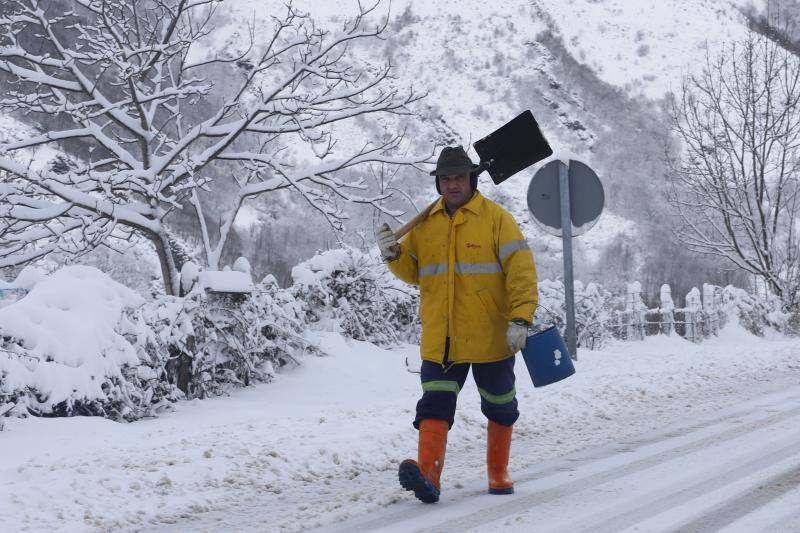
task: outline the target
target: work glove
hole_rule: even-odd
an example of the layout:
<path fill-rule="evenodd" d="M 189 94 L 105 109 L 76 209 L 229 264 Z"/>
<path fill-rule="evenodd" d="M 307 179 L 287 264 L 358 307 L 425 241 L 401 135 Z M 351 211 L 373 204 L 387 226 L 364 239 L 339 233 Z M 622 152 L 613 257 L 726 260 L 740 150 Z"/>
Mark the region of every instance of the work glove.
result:
<path fill-rule="evenodd" d="M 391 261 L 397 259 L 400 255 L 400 246 L 391 229 L 387 223 L 383 223 L 377 230 L 376 234 L 378 246 L 383 259 L 387 261 Z"/>
<path fill-rule="evenodd" d="M 507 333 L 507 344 L 510 352 L 515 354 L 523 348 L 526 342 L 527 335 L 529 324 L 528 322 L 522 319 L 515 319 L 509 322 Z"/>

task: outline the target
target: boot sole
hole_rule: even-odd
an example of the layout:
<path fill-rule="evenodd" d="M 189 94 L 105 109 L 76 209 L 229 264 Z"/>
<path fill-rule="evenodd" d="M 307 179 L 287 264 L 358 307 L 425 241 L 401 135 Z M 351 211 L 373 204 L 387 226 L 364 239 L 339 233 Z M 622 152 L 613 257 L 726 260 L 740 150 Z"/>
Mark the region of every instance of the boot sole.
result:
<path fill-rule="evenodd" d="M 488 491 L 489 494 L 500 495 L 504 495 L 513 494 L 514 490 L 513 485 L 512 487 L 506 488 L 489 488 Z"/>
<path fill-rule="evenodd" d="M 404 462 L 400 464 L 398 474 L 400 484 L 406 490 L 413 491 L 416 498 L 425 503 L 435 503 L 439 500 L 440 492 L 424 475 L 416 464 L 412 462 Z"/>

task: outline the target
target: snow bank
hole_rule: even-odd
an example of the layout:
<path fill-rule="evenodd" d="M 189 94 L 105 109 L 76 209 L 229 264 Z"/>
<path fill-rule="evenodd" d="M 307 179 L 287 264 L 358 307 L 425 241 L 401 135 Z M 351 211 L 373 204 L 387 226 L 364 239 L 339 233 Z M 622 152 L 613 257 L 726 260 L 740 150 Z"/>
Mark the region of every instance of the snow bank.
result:
<path fill-rule="evenodd" d="M 163 296 L 149 302 L 93 267 L 68 266 L 42 278 L 30 273 L 17 282 L 32 287 L 28 295 L 0 310 L 0 416 L 53 416 L 98 415 L 118 420 L 133 420 L 158 413 L 166 403 L 185 397 L 191 398 L 223 393 L 233 387 L 272 380 L 278 367 L 296 363 L 296 355 L 316 351 L 303 337 L 305 326 L 300 318 L 302 311 L 289 293 L 270 283 L 253 288 L 248 274 L 239 271 L 219 272 L 201 280 L 190 294 L 183 298 Z M 235 301 L 231 297 L 205 292 L 209 283 L 216 287 L 253 290 Z"/>
<path fill-rule="evenodd" d="M 22 270 L 14 281 L 10 282 L 5 281 L 0 276 L 0 308 L 10 305 L 20 300 L 27 294 L 31 287 L 44 278 L 45 274 L 39 270 L 31 266 L 27 266 Z"/>
<path fill-rule="evenodd" d="M 0 278 L 0 288 L 15 288 L 29 290 L 37 283 L 45 278 L 46 274 L 34 267 L 30 266 L 25 266 L 20 272 L 14 281 L 8 283 Z"/>
<path fill-rule="evenodd" d="M 142 305 L 144 299 L 93 267 L 69 266 L 41 279 L 29 274 L 24 279 L 38 278 L 38 282 L 31 282 L 31 291 L 17 303 L 0 308 L 0 404 L 14 403 L 38 414 L 76 414 L 85 408 L 92 412 L 111 397 L 121 401 L 130 393 L 124 386 L 126 370 L 138 368 L 140 362 L 133 347 L 120 332 L 125 326 L 124 310 Z M 119 406 L 123 417 L 127 415 L 129 409 Z"/>

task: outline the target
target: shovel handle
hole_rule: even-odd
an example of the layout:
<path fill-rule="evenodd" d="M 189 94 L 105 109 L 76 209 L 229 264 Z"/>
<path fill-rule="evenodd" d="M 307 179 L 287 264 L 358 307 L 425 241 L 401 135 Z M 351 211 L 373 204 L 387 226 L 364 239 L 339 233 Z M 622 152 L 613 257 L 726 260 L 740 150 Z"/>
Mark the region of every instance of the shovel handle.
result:
<path fill-rule="evenodd" d="M 426 218 L 434 206 L 440 201 L 437 199 L 428 206 L 409 221 L 394 232 L 394 236 L 398 241 L 409 232 Z"/>

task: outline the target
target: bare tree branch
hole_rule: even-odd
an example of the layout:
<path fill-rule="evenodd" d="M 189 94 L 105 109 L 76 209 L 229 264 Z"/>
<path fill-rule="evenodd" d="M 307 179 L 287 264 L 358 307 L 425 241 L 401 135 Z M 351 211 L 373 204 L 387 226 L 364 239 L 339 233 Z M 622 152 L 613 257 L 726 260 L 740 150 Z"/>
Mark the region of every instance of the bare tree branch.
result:
<path fill-rule="evenodd" d="M 294 191 L 340 231 L 346 216 L 338 202 L 370 205 L 383 214 L 397 215 L 382 205 L 389 193 L 370 193 L 363 180 L 339 177 L 341 173 L 375 162 L 393 166 L 416 165 L 430 157 L 402 156 L 404 135 L 381 134 L 348 150 L 337 143 L 337 126 L 363 116 L 411 114 L 411 105 L 424 96 L 397 86 L 388 65 L 371 65 L 355 53 L 358 48 L 382 37 L 389 19 L 371 26 L 380 2 L 363 7 L 334 32 L 317 26 L 311 18 L 288 4 L 282 16 L 274 16 L 262 49 L 254 49 L 255 23 L 248 27 L 249 44 L 223 53 L 213 50 L 213 24 L 222 0 L 71 0 L 68 10 L 36 0 L 7 0 L 0 22 L 0 77 L 9 89 L 0 100 L 0 110 L 24 113 L 54 126 L 0 140 L 0 215 L 0 265 L 18 264 L 60 249 L 77 254 L 116 239 L 130 239 L 133 232 L 152 240 L 159 254 L 167 292 L 178 292 L 177 268 L 164 218 L 188 201 L 199 216 L 208 263 L 216 267 L 240 207 L 258 196 L 280 190 Z M 198 190 L 215 191 L 217 176 L 231 175 L 239 186 L 231 210 L 223 218 L 219 238 L 209 235 Z M 51 164 L 36 159 L 40 147 L 71 152 Z M 205 75 L 213 71 L 238 82 L 232 90 L 219 87 Z"/>
<path fill-rule="evenodd" d="M 682 222 L 677 235 L 691 250 L 725 259 L 742 269 L 764 279 L 766 285 L 790 307 L 800 304 L 800 243 L 796 230 L 800 220 L 800 175 L 800 59 L 770 39 L 751 32 L 745 41 L 729 44 L 717 57 L 708 56 L 702 73 L 685 78 L 678 94 L 673 96 L 669 104 L 674 133 L 681 143 L 677 157 L 669 157 L 671 172 L 668 198 Z"/>

